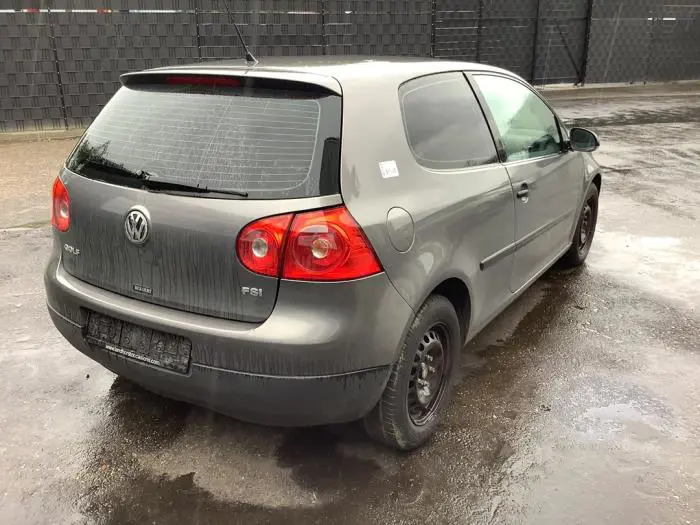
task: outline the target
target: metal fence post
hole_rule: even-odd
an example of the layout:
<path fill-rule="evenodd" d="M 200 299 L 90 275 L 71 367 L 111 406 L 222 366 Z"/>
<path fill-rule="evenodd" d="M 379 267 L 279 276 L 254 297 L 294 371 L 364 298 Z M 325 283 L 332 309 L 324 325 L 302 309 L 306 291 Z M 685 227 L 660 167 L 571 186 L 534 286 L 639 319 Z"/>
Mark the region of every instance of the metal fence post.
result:
<path fill-rule="evenodd" d="M 436 35 L 437 13 L 437 0 L 432 0 L 431 5 L 431 31 L 430 38 L 431 54 L 431 58 L 434 58 L 436 53 Z"/>
<path fill-rule="evenodd" d="M 535 83 L 535 78 L 537 66 L 538 56 L 537 48 L 538 44 L 539 34 L 540 16 L 541 0 L 537 0 L 536 13 L 534 32 L 533 46 L 532 59 L 532 65 L 530 77 L 530 83 L 533 84 Z"/>
<path fill-rule="evenodd" d="M 47 7 L 47 14 L 52 50 L 57 80 L 57 84 L 61 106 L 62 113 L 65 129 L 67 130 L 69 126 L 68 125 L 67 111 L 62 80 L 59 60 L 58 56 L 56 40 L 53 25 L 53 21 L 50 2 Z"/>
<path fill-rule="evenodd" d="M 198 60 L 202 60 L 201 40 L 200 33 L 199 9 L 199 0 L 196 0 L 194 10 L 196 38 L 196 42 L 198 53 Z"/>
<path fill-rule="evenodd" d="M 326 24 L 327 4 L 327 0 L 321 0 L 321 10 L 322 40 L 322 54 L 325 55 L 327 54 L 327 43 Z"/>
<path fill-rule="evenodd" d="M 646 52 L 643 82 L 645 84 L 649 81 L 649 76 L 654 50 L 656 35 L 656 29 L 658 25 L 663 19 L 663 12 L 657 12 L 650 8 L 648 19 L 651 23 L 651 27 L 649 39 Z"/>
<path fill-rule="evenodd" d="M 592 25 L 592 20 L 594 5 L 594 0 L 588 0 L 587 16 L 586 20 L 585 39 L 583 50 L 582 64 L 580 76 L 577 83 L 581 86 L 584 86 L 587 78 L 588 58 L 590 49 Z"/>
<path fill-rule="evenodd" d="M 481 63 L 482 41 L 483 22 L 484 8 L 484 4 L 485 0 L 480 0 L 478 7 L 478 15 L 476 49 L 476 62 Z"/>

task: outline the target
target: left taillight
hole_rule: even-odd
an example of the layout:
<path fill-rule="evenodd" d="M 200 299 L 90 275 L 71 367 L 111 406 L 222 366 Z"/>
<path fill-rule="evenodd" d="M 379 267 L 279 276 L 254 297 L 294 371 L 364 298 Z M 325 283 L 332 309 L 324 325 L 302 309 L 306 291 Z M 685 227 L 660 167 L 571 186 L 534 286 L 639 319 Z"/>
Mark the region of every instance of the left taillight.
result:
<path fill-rule="evenodd" d="M 277 277 L 280 271 L 286 235 L 294 214 L 286 214 L 262 219 L 248 225 L 240 233 L 236 244 L 236 248 L 239 259 L 247 269 L 255 273 L 263 275 Z"/>
<path fill-rule="evenodd" d="M 59 177 L 57 177 L 53 184 L 52 197 L 52 213 L 51 220 L 53 227 L 62 232 L 68 231 L 70 224 L 70 198 L 66 187 Z"/>

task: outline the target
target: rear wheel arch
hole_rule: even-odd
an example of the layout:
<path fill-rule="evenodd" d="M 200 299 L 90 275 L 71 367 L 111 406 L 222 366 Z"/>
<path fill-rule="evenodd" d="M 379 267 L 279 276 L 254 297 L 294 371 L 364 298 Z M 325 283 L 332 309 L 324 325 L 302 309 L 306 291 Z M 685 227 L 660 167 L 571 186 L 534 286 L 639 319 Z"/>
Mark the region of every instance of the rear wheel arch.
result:
<path fill-rule="evenodd" d="M 438 295 L 446 298 L 453 307 L 458 318 L 462 343 L 466 342 L 471 324 L 472 311 L 471 290 L 466 280 L 462 277 L 448 274 L 435 281 L 431 280 L 420 295 L 416 295 L 415 302 L 407 302 L 411 310 L 411 314 L 406 318 L 404 327 L 397 347 L 394 353 L 394 360 L 398 357 L 403 343 L 421 307 L 433 296 Z"/>
<path fill-rule="evenodd" d="M 461 336 L 462 341 L 466 340 L 471 322 L 472 308 L 471 294 L 467 285 L 462 279 L 455 277 L 451 277 L 444 280 L 433 289 L 428 296 L 436 295 L 440 295 L 448 299 L 454 308 L 460 322 Z"/>

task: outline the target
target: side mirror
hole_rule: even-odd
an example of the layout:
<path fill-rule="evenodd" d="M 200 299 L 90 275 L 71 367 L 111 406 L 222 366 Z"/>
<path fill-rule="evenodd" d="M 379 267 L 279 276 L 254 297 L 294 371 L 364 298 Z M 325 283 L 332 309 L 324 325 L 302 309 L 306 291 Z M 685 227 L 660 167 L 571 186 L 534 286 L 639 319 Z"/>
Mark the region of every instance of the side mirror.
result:
<path fill-rule="evenodd" d="M 596 134 L 584 128 L 572 128 L 570 131 L 570 146 L 572 150 L 582 152 L 592 152 L 598 149 L 600 143 Z"/>

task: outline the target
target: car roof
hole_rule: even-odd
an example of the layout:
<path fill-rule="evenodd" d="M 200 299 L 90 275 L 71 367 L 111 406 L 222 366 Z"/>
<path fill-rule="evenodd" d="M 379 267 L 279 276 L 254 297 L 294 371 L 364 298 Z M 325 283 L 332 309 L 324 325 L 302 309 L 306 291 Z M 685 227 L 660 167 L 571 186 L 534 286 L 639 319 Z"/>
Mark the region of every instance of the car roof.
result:
<path fill-rule="evenodd" d="M 223 74 L 285 78 L 292 80 L 302 80 L 306 77 L 311 82 L 333 89 L 336 81 L 343 93 L 356 87 L 365 88 L 369 85 L 380 87 L 383 83 L 387 87 L 393 87 L 413 78 L 442 72 L 457 71 L 473 71 L 494 72 L 514 77 L 518 76 L 503 69 L 482 64 L 449 60 L 413 57 L 357 56 L 311 56 L 307 57 L 279 57 L 261 58 L 257 64 L 252 65 L 243 60 L 225 60 L 200 62 L 184 65 L 162 67 L 141 72 L 123 75 L 123 77 L 153 73 L 182 72 L 202 74 Z M 335 82 L 321 81 L 322 77 Z"/>

